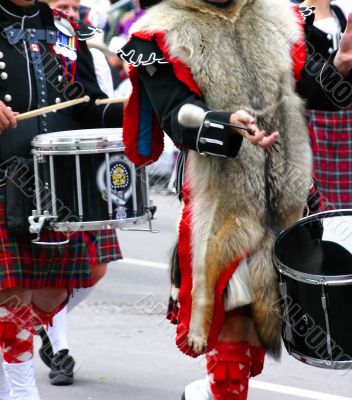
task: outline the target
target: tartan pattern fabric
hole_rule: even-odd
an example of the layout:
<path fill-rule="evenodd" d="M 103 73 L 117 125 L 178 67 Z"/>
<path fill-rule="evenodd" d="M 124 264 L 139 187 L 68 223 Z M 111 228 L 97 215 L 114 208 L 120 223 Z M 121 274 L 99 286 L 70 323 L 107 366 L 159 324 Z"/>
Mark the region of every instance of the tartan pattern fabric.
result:
<path fill-rule="evenodd" d="M 115 230 L 111 230 L 79 232 L 70 235 L 70 244 L 55 246 L 47 246 L 32 244 L 33 236 L 26 232 L 20 233 L 8 232 L 5 225 L 4 195 L 0 192 L 0 289 L 19 287 L 37 289 L 45 287 L 60 288 L 73 288 L 88 287 L 93 285 L 91 266 L 116 260 L 122 258 Z M 42 232 L 41 241 L 61 241 L 65 238 L 60 232 Z"/>
<path fill-rule="evenodd" d="M 12 333 L 1 337 L 1 343 L 3 358 L 6 363 L 14 364 L 26 362 L 33 358 L 34 349 L 33 346 L 33 337 L 34 333 L 33 324 L 33 313 L 31 305 L 23 305 L 18 307 L 8 306 L 4 306 L 0 307 L 0 325 L 8 331 L 8 326 L 12 324 L 13 328 Z"/>
<path fill-rule="evenodd" d="M 345 208 L 352 208 L 352 109 L 334 112 L 307 110 L 306 113 L 311 138 L 314 157 L 314 173 L 320 190 L 326 199 L 331 203 L 333 207 L 338 209 Z"/>

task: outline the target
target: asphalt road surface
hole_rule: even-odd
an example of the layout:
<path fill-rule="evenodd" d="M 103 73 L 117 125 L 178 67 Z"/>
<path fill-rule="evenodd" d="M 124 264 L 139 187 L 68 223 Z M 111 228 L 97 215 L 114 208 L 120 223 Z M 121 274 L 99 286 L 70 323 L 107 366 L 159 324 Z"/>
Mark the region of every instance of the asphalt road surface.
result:
<path fill-rule="evenodd" d="M 77 362 L 75 385 L 67 387 L 57 387 L 51 386 L 47 377 L 48 370 L 36 355 L 35 361 L 38 384 L 43 400 L 179 400 L 185 385 L 193 380 L 204 377 L 204 359 L 193 360 L 180 353 L 174 343 L 174 328 L 166 322 L 164 316 L 169 287 L 167 265 L 169 253 L 176 236 L 176 223 L 179 211 L 178 201 L 172 196 L 163 196 L 156 194 L 152 196 L 158 208 L 154 227 L 161 232 L 156 234 L 142 232 L 118 232 L 125 260 L 110 264 L 107 275 L 97 286 L 91 295 L 69 315 L 69 337 L 70 349 Z M 300 400 L 305 399 L 328 400 L 341 400 L 352 399 L 352 372 L 324 370 L 307 366 L 290 357 L 285 352 L 280 363 L 267 359 L 264 373 L 251 381 L 249 400 Z"/>

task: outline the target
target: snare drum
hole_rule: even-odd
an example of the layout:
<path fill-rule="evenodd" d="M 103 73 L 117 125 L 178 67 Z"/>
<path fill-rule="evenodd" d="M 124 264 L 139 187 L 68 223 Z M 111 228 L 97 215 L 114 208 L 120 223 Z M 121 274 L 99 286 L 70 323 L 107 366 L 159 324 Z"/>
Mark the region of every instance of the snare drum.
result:
<path fill-rule="evenodd" d="M 288 352 L 297 359 L 307 364 L 319 367 L 335 369 L 352 368 L 352 362 L 352 243 L 352 210 L 336 210 L 316 214 L 302 219 L 292 227 L 282 232 L 277 239 L 274 248 L 273 261 L 279 273 L 280 292 L 283 302 L 283 339 Z"/>
<path fill-rule="evenodd" d="M 111 229 L 143 223 L 150 219 L 148 179 L 144 167 L 137 167 L 126 157 L 122 140 L 122 129 L 108 129 L 81 130 L 51 133 L 36 136 L 32 142 L 32 150 L 34 161 L 36 209 L 30 219 L 31 233 L 37 233 L 46 226 L 54 230 L 63 232 L 107 229 Z"/>

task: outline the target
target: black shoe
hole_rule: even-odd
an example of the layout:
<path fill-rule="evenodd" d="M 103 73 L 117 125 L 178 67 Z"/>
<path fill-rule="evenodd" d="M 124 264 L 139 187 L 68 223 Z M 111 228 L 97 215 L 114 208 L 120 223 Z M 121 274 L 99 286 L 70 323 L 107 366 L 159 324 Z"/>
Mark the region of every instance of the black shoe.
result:
<path fill-rule="evenodd" d="M 39 354 L 41 359 L 48 368 L 51 368 L 51 362 L 54 356 L 53 349 L 49 338 L 45 329 L 41 328 L 38 332 L 38 335 L 41 337 L 42 341 L 42 345 L 40 349 L 39 350 Z"/>
<path fill-rule="evenodd" d="M 74 378 L 74 370 L 75 362 L 73 358 L 69 354 L 69 349 L 65 349 L 57 352 L 51 361 L 51 370 L 49 376 L 52 385 L 56 385 L 60 386 L 69 385 L 73 384 Z"/>

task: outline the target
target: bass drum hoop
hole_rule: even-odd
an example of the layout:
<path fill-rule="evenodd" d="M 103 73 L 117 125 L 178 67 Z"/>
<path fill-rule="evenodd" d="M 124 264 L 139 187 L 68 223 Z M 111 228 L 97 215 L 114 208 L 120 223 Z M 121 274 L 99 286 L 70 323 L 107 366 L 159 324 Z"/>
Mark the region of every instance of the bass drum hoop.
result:
<path fill-rule="evenodd" d="M 306 356 L 294 350 L 290 350 L 289 354 L 295 358 L 299 361 L 302 362 L 307 365 L 320 368 L 327 369 L 341 370 L 350 369 L 352 366 L 352 360 L 350 361 L 333 361 L 318 359 L 308 356 Z"/>
<path fill-rule="evenodd" d="M 273 250 L 273 264 L 280 274 L 288 277 L 300 282 L 315 285 L 337 286 L 352 285 L 352 274 L 331 276 L 327 275 L 315 275 L 297 271 L 283 263 L 276 255 L 276 247 L 278 242 L 288 233 L 294 230 L 298 226 L 302 225 L 315 220 L 320 218 L 318 217 L 329 218 L 339 216 L 352 216 L 352 209 L 340 209 L 338 210 L 334 210 L 326 211 L 302 218 L 293 225 L 280 233 L 277 238 Z"/>

